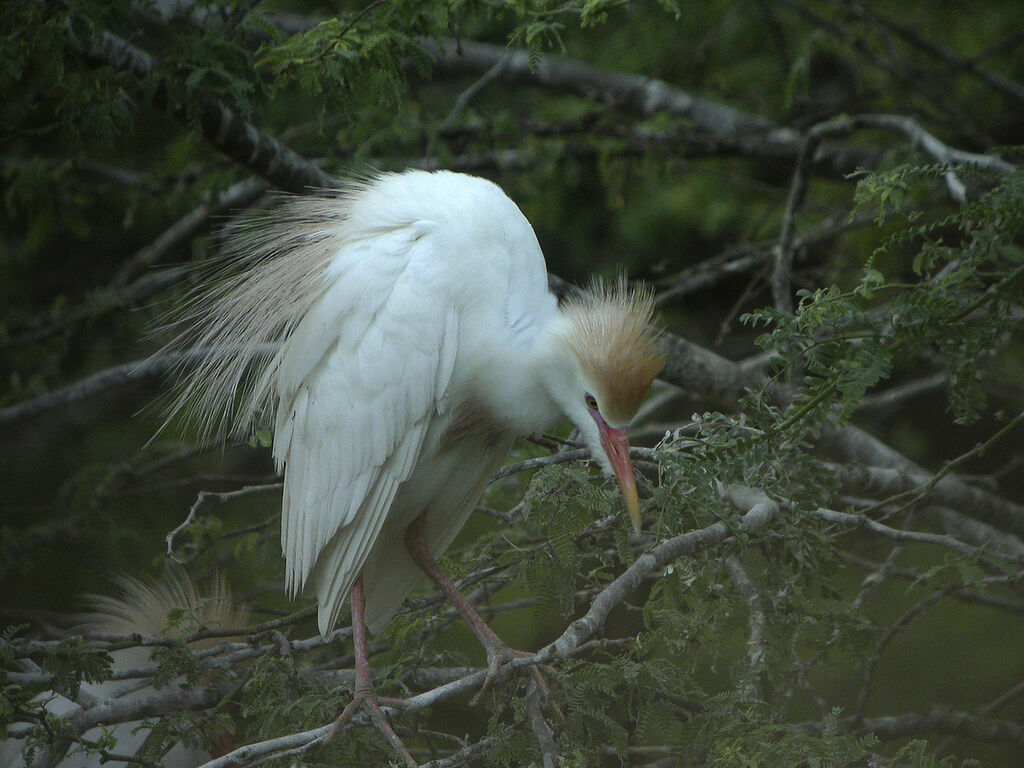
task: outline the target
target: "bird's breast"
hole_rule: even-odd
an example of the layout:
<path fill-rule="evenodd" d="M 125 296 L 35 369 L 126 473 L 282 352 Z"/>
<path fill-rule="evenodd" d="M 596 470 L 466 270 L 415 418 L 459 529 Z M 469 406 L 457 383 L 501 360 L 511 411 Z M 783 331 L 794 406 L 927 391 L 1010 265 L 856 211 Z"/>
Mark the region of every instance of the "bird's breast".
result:
<path fill-rule="evenodd" d="M 439 450 L 447 450 L 466 440 L 479 440 L 485 444 L 505 441 L 516 436 L 512 425 L 493 412 L 480 398 L 470 397 L 460 401 L 451 411 L 451 416 L 439 438 Z"/>

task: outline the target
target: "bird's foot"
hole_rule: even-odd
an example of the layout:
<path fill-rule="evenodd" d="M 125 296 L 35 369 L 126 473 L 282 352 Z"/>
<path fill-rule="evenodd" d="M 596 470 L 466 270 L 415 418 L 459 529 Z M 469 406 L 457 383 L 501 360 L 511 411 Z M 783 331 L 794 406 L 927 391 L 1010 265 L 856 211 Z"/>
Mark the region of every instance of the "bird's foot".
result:
<path fill-rule="evenodd" d="M 364 711 L 377 731 L 385 738 L 408 768 L 417 768 L 417 763 L 392 727 L 389 719 L 383 710 L 381 705 L 393 708 L 402 708 L 408 705 L 405 700 L 378 696 L 373 688 L 356 688 L 352 701 L 345 708 L 336 720 L 332 728 L 324 739 L 324 744 L 328 743 L 341 728 L 360 710 Z"/>
<path fill-rule="evenodd" d="M 471 705 L 476 705 L 489 690 L 495 681 L 506 673 L 508 669 L 506 665 L 516 659 L 527 658 L 534 658 L 534 653 L 520 651 L 509 647 L 503 642 L 496 638 L 496 642 L 491 642 L 485 645 L 488 659 L 487 671 L 483 685 L 471 701 Z M 529 673 L 539 691 L 543 701 L 547 703 L 559 721 L 565 719 L 552 697 L 550 689 L 542 673 L 542 669 L 554 675 L 554 669 L 545 665 L 532 664 L 528 666 Z"/>

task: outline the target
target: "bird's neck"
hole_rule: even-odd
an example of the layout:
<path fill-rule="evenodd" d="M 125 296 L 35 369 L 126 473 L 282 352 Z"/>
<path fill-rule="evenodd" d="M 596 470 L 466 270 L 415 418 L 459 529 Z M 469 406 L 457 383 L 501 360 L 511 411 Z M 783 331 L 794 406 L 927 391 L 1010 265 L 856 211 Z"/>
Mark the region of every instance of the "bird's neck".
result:
<path fill-rule="evenodd" d="M 519 395 L 518 409 L 529 422 L 529 428 L 525 433 L 537 432 L 550 428 L 567 417 L 565 402 L 577 388 L 577 369 L 571 353 L 565 344 L 561 334 L 562 318 L 556 314 L 546 327 L 535 336 L 522 362 L 522 390 Z"/>
<path fill-rule="evenodd" d="M 553 395 L 550 383 L 556 369 L 562 365 L 550 334 L 543 330 L 528 334 L 521 334 L 497 348 L 490 348 L 482 364 L 465 371 L 464 386 L 460 386 L 453 403 L 452 426 L 480 424 L 490 425 L 487 431 L 505 431 L 521 437 L 548 429 L 562 418 L 562 410 Z"/>

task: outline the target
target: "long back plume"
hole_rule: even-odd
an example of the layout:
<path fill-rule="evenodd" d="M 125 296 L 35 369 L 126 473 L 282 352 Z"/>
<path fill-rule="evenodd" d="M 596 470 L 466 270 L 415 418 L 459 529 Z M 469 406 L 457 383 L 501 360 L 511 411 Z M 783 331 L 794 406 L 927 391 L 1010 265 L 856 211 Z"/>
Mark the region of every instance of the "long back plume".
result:
<path fill-rule="evenodd" d="M 369 179 L 355 181 L 340 190 L 317 196 L 285 197 L 269 210 L 243 218 L 228 229 L 220 256 L 206 269 L 195 289 L 173 311 L 173 320 L 164 326 L 177 334 L 168 349 L 187 352 L 187 362 L 180 367 L 176 393 L 165 403 L 169 421 L 178 415 L 205 440 L 233 436 L 246 437 L 253 427 L 267 422 L 275 397 L 275 372 L 280 363 L 281 345 L 327 286 L 325 271 L 343 236 L 351 196 L 369 183 Z"/>
<path fill-rule="evenodd" d="M 183 612 L 178 629 L 189 633 L 201 627 L 222 629 L 247 626 L 250 617 L 246 609 L 235 604 L 226 580 L 218 574 L 207 592 L 202 593 L 185 571 L 173 568 L 158 579 L 142 579 L 123 574 L 113 577 L 118 595 L 91 595 L 87 597 L 91 609 L 78 617 L 79 626 L 85 631 L 127 635 L 138 633 L 155 637 L 168 636 L 169 613 L 176 610 Z"/>

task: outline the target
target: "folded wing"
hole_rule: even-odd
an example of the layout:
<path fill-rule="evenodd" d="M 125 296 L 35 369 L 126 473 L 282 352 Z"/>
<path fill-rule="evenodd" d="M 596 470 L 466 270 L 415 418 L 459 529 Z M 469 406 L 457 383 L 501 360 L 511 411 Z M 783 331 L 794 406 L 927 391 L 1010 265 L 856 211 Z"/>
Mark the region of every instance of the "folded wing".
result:
<path fill-rule="evenodd" d="M 273 453 L 280 469 L 286 466 L 282 514 L 282 546 L 287 564 L 286 584 L 294 595 L 308 586 L 318 592 L 320 631 L 325 634 L 333 627 L 342 605 L 381 530 L 399 485 L 407 479 L 417 464 L 430 423 L 447 409 L 446 394 L 457 351 L 458 317 L 432 278 L 426 233 L 410 225 L 387 233 L 376 232 L 370 241 L 348 244 L 325 275 L 327 288 L 289 337 L 277 360 L 279 401 Z"/>

